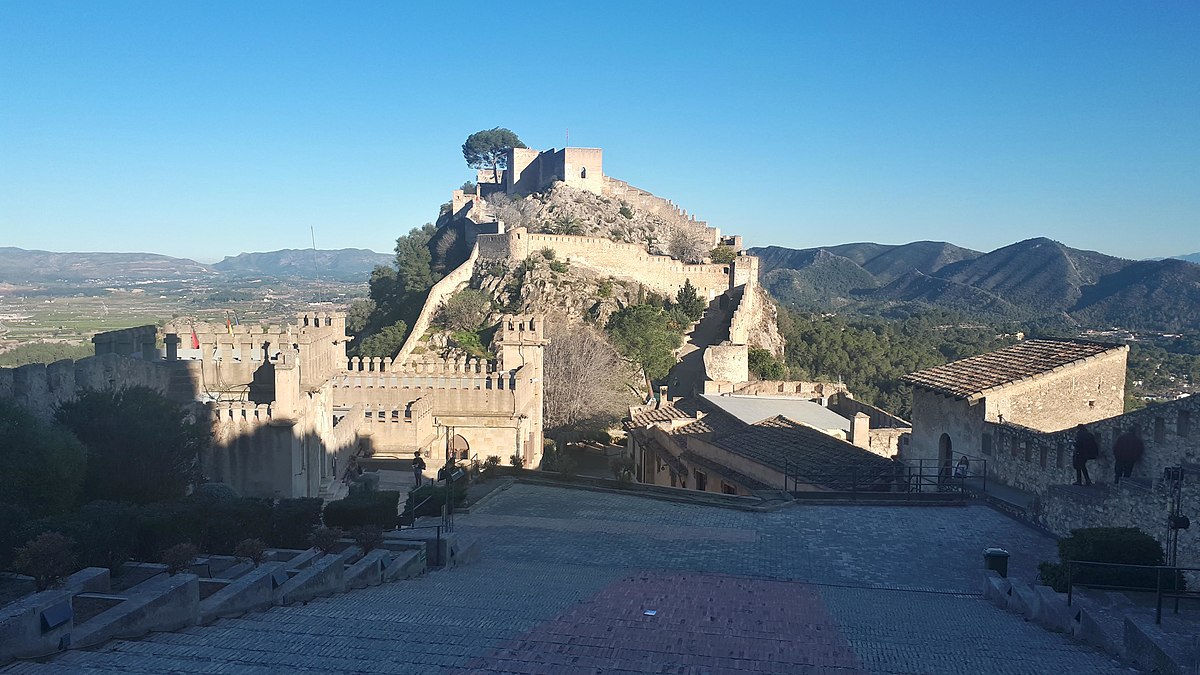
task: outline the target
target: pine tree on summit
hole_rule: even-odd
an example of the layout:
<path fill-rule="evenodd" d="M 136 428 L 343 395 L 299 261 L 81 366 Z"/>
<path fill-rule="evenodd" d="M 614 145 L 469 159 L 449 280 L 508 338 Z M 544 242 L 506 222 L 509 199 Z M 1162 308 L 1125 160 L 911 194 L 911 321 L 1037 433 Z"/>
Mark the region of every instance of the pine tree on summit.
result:
<path fill-rule="evenodd" d="M 514 132 L 505 128 L 496 127 L 489 130 L 481 130 L 470 135 L 462 146 L 463 155 L 469 167 L 476 169 L 492 169 L 494 181 L 499 182 L 499 170 L 508 168 L 506 164 L 506 154 L 510 149 L 527 147 Z"/>

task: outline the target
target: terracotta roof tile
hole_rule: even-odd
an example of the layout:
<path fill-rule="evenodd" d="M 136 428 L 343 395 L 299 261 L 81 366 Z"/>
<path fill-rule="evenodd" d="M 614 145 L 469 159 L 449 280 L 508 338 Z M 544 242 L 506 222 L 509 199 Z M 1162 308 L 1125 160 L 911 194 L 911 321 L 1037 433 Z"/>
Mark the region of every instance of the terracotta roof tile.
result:
<path fill-rule="evenodd" d="M 969 398 L 991 389 L 1016 382 L 1112 351 L 1126 349 L 1121 345 L 1075 340 L 1032 339 L 991 352 L 912 373 L 901 379 L 908 384 L 959 398 Z"/>

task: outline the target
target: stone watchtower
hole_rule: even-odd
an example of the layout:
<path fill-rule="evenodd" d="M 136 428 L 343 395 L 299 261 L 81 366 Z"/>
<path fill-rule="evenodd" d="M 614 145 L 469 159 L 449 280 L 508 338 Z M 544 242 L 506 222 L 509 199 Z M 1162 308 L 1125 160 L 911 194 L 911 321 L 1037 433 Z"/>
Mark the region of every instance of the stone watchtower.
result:
<path fill-rule="evenodd" d="M 495 342 L 500 369 L 513 373 L 517 379 L 513 390 L 518 402 L 515 415 L 523 443 L 523 453 L 527 467 L 535 467 L 541 462 L 543 430 L 543 408 L 544 376 L 543 363 L 545 343 L 543 317 L 530 315 L 505 315 L 502 320 Z"/>

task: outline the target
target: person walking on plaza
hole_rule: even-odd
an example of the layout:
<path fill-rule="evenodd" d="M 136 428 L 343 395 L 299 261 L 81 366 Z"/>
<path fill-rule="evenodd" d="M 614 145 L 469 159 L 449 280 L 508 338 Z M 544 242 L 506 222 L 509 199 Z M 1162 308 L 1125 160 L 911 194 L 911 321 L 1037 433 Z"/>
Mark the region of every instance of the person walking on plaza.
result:
<path fill-rule="evenodd" d="M 1144 445 L 1137 426 L 1132 426 L 1114 440 L 1113 453 L 1115 465 L 1115 473 L 1114 484 L 1118 484 L 1122 477 L 1130 478 L 1133 466 L 1140 460 L 1144 452 Z"/>
<path fill-rule="evenodd" d="M 1076 472 L 1076 480 L 1073 485 L 1091 485 L 1092 481 L 1087 468 L 1087 462 L 1098 458 L 1099 448 L 1095 435 L 1086 428 L 1083 424 L 1079 424 L 1076 429 L 1075 447 L 1072 460 L 1072 465 Z"/>
<path fill-rule="evenodd" d="M 420 451 L 415 451 L 412 466 L 415 488 L 421 488 L 423 472 L 426 466 L 422 457 Z"/>

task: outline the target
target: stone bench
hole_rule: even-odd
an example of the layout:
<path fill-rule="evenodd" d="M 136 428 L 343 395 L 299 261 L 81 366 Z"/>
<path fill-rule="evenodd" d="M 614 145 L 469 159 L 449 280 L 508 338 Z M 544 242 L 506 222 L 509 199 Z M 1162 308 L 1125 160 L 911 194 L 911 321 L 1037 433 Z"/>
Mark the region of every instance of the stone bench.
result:
<path fill-rule="evenodd" d="M 342 592 L 345 588 L 345 565 L 352 552 L 348 550 L 341 553 L 323 555 L 298 572 L 274 591 L 274 604 L 289 605 L 298 602 L 306 602 L 316 597 L 329 595 Z"/>
<path fill-rule="evenodd" d="M 284 563 L 265 563 L 232 580 L 222 589 L 200 602 L 199 607 L 199 622 L 206 625 L 219 618 L 231 617 L 254 611 L 261 611 L 274 605 L 274 590 L 288 581 Z"/>
<path fill-rule="evenodd" d="M 138 637 L 152 630 L 174 630 L 194 624 L 197 620 L 199 600 L 198 576 L 190 574 L 178 574 L 171 576 L 153 578 L 117 595 L 126 600 L 79 625 L 72 633 L 71 648 L 83 648 L 97 645 L 113 638 L 131 638 Z"/>

